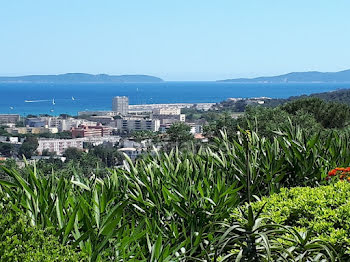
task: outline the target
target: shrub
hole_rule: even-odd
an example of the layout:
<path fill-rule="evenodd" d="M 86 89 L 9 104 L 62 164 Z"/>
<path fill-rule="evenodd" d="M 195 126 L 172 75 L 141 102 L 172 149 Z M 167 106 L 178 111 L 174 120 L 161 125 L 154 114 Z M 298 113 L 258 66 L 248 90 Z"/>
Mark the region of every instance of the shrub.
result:
<path fill-rule="evenodd" d="M 69 246 L 65 246 L 61 245 L 56 237 L 48 230 L 40 230 L 34 227 L 29 226 L 26 219 L 21 216 L 19 216 L 9 210 L 1 202 L 0 206 L 2 211 L 0 214 L 0 261 L 4 261 L 8 262 L 13 261 L 19 261 L 23 262 L 30 261 L 34 262 L 41 261 L 87 261 L 85 257 L 82 253 L 78 253 Z"/>
<path fill-rule="evenodd" d="M 343 261 L 349 261 L 350 257 L 350 183 L 340 182 L 333 185 L 321 186 L 316 188 L 304 187 L 298 187 L 287 189 L 283 188 L 279 194 L 274 194 L 269 197 L 265 197 L 260 201 L 252 204 L 254 209 L 259 210 L 265 204 L 263 211 L 265 216 L 271 218 L 274 222 L 295 228 L 300 231 L 310 231 L 313 237 L 321 239 L 333 245 Z M 238 214 L 235 210 L 233 217 Z"/>

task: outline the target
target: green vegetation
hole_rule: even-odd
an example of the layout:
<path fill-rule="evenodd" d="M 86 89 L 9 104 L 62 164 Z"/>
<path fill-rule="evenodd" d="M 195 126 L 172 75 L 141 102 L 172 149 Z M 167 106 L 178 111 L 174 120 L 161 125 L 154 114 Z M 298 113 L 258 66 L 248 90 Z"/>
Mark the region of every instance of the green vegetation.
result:
<path fill-rule="evenodd" d="M 77 261 L 87 261 L 87 257 L 81 253 L 78 252 L 71 247 L 66 245 L 62 245 L 49 229 L 42 230 L 35 227 L 30 226 L 26 218 L 20 214 L 15 212 L 9 207 L 11 203 L 7 203 L 4 194 L 0 194 L 2 199 L 1 203 L 0 224 L 0 261 L 8 262 L 21 261 L 25 262 L 34 261 L 36 262 L 41 261 L 55 261 L 59 262 L 64 261 Z"/>
<path fill-rule="evenodd" d="M 291 226 L 297 230 L 304 232 L 308 230 L 311 235 L 332 244 L 343 261 L 349 261 L 350 257 L 350 224 L 349 220 L 350 216 L 350 183 L 346 182 L 339 182 L 333 185 L 323 186 L 314 188 L 306 187 L 297 187 L 289 189 L 282 188 L 280 194 L 274 194 L 269 197 L 265 197 L 252 205 L 255 210 L 263 208 L 264 216 L 271 218 L 275 223 Z M 237 209 L 236 214 L 239 213 Z"/>
<path fill-rule="evenodd" d="M 5 198 L 0 198 L 0 203 L 30 223 L 28 230 L 33 228 L 40 232 L 48 232 L 41 241 L 44 245 L 52 236 L 65 248 L 79 256 L 86 254 L 89 261 L 296 261 L 349 261 L 349 206 L 350 183 L 344 182 L 332 185 L 332 181 L 326 179 L 329 171 L 336 167 L 350 165 L 350 146 L 346 107 L 330 104 L 314 98 L 294 102 L 275 108 L 250 107 L 244 116 L 234 120 L 230 114 L 220 113 L 205 131 L 211 136 L 210 143 L 194 147 L 188 126 L 181 124 L 174 125 L 166 134 L 174 149 L 145 156 L 133 162 L 125 155 L 123 168 L 113 168 L 122 159 L 114 147 L 89 147 L 89 154 L 72 148 L 66 151 L 67 163 L 61 165 L 52 158 L 47 162 L 38 162 L 36 166 L 28 166 L 20 170 L 9 163 L 1 167 L 6 176 L 0 182 L 0 190 Z M 148 133 L 134 134 L 136 139 L 150 138 Z M 333 120 L 327 110 L 332 110 Z M 341 125 L 336 122 L 343 117 Z"/>
<path fill-rule="evenodd" d="M 6 129 L 8 127 L 5 126 L 0 126 L 0 136 L 7 136 L 7 137 L 12 135 L 10 134 L 6 131 Z"/>
<path fill-rule="evenodd" d="M 26 158 L 30 158 L 35 152 L 39 144 L 38 143 L 38 139 L 34 136 L 30 136 L 28 135 L 25 140 L 22 144 L 20 148 L 19 149 L 19 153 L 18 151 L 19 156 L 23 156 Z"/>
<path fill-rule="evenodd" d="M 294 100 L 278 107 L 248 106 L 244 115 L 234 120 L 229 113 L 220 113 L 218 118 L 213 121 L 209 121 L 209 123 L 205 128 L 205 133 L 209 136 L 219 136 L 220 130 L 224 129 L 228 130 L 228 134 L 234 139 L 239 126 L 244 129 L 255 130 L 259 135 L 273 139 L 277 130 L 284 130 L 290 125 L 290 121 L 295 125 L 301 127 L 307 136 L 317 133 L 321 133 L 322 137 L 326 139 L 329 133 L 335 129 L 339 130 L 348 127 L 350 122 L 350 106 L 332 102 L 326 102 L 318 98 L 306 98 L 304 99 Z"/>
<path fill-rule="evenodd" d="M 172 147 L 176 147 L 181 148 L 183 145 L 193 141 L 193 134 L 189 133 L 191 129 L 190 126 L 182 122 L 174 122 L 167 131 L 167 134 Z"/>
<path fill-rule="evenodd" d="M 37 163 L 37 167 L 45 174 L 52 173 L 52 170 L 59 171 L 59 176 L 67 177 L 71 177 L 74 173 L 85 174 L 82 176 L 89 177 L 97 173 L 101 176 L 105 176 L 109 172 L 108 169 L 116 166 L 122 163 L 124 157 L 118 151 L 116 147 L 111 146 L 107 145 L 101 145 L 97 146 L 88 146 L 88 152 L 85 152 L 76 148 L 68 148 L 65 152 L 63 156 L 66 157 L 66 161 L 64 162 L 57 158 L 53 155 L 48 152 L 43 152 L 43 154 L 51 157 L 48 159 L 39 160 Z"/>
<path fill-rule="evenodd" d="M 4 143 L 0 142 L 0 155 L 7 157 L 11 157 L 14 154 L 15 150 L 15 146 L 12 144 L 8 143 Z"/>
<path fill-rule="evenodd" d="M 36 134 L 35 136 L 42 138 L 47 138 L 64 139 L 70 139 L 72 138 L 71 133 L 72 132 L 66 131 L 62 131 L 64 132 L 52 133 L 46 133 Z"/>
<path fill-rule="evenodd" d="M 3 169 L 11 179 L 1 182 L 3 190 L 11 196 L 10 200 L 13 207 L 29 219 L 32 225 L 43 228 L 51 227 L 64 245 L 68 243 L 88 254 L 92 261 L 124 260 L 133 261 L 168 261 L 175 260 L 177 256 L 191 258 L 212 260 L 227 256 L 228 249 L 221 247 L 225 226 L 219 224 L 230 218 L 231 210 L 247 201 L 249 195 L 265 196 L 279 191 L 284 187 L 303 185 L 313 186 L 324 183 L 329 168 L 349 163 L 350 148 L 347 142 L 348 136 L 334 132 L 328 141 L 320 140 L 318 134 L 308 139 L 300 128 L 291 126 L 272 141 L 259 136 L 254 132 L 247 133 L 241 130 L 233 142 L 224 133 L 222 138 L 217 138 L 209 148 L 202 148 L 194 152 L 171 151 L 169 154 L 163 153 L 141 159 L 134 164 L 129 160 L 125 169 L 113 170 L 102 179 L 95 175 L 85 178 L 72 167 L 71 178 L 67 179 L 61 176 L 59 170 L 51 174 L 43 174 L 40 169 L 29 167 L 19 173 L 13 169 Z M 323 250 L 333 250 L 324 243 Z M 308 238 L 305 243 L 317 240 Z M 288 245 L 295 245 L 292 239 Z M 288 248 L 281 244 L 281 250 Z M 262 240 L 248 237 L 247 239 Z M 277 232 L 273 239 L 277 239 Z"/>

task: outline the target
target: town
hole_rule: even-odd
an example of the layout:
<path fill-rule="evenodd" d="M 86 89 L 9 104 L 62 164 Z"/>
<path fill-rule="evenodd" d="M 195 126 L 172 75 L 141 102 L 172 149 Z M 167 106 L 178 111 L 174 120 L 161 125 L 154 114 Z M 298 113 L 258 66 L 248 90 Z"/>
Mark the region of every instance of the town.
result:
<path fill-rule="evenodd" d="M 209 110 L 215 103 L 191 104 L 165 104 L 143 105 L 129 105 L 129 98 L 124 96 L 115 96 L 112 101 L 112 111 L 83 111 L 78 113 L 78 116 L 73 117 L 68 115 L 55 116 L 43 115 L 36 116 L 30 115 L 23 117 L 17 114 L 0 114 L 0 124 L 2 127 L 2 132 L 0 136 L 0 141 L 2 145 L 0 149 L 0 160 L 5 160 L 9 158 L 21 159 L 20 150 L 27 137 L 33 135 L 37 137 L 37 147 L 32 154 L 26 155 L 33 160 L 44 159 L 49 157 L 53 157 L 65 160 L 64 153 L 69 148 L 75 148 L 84 151 L 88 150 L 87 145 L 98 146 L 98 145 L 113 146 L 117 146 L 119 151 L 127 155 L 134 160 L 141 154 L 148 151 L 147 144 L 147 139 L 135 142 L 135 134 L 143 132 L 146 134 L 153 133 L 159 136 L 167 131 L 173 123 L 180 122 L 188 126 L 191 134 L 198 139 L 202 139 L 202 125 L 195 122 L 186 122 L 186 115 L 181 113 L 181 108 L 195 108 L 203 110 Z"/>
<path fill-rule="evenodd" d="M 170 129 L 172 125 L 176 124 L 190 134 L 193 139 L 202 142 L 208 141 L 203 135 L 203 126 L 208 123 L 202 119 L 186 119 L 186 114 L 181 112 L 185 110 L 208 111 L 221 106 L 215 103 L 202 103 L 192 104 L 188 103 L 176 104 L 157 104 L 129 105 L 129 98 L 125 96 L 117 96 L 112 99 L 112 111 L 80 111 L 76 117 L 63 114 L 59 116 L 41 115 L 28 115 L 24 117 L 17 114 L 0 114 L 0 160 L 15 159 L 18 163 L 23 165 L 23 155 L 30 161 L 53 158 L 65 161 L 65 153 L 67 149 L 74 148 L 78 150 L 87 152 L 89 148 L 97 146 L 117 148 L 118 152 L 126 154 L 133 160 L 145 153 L 160 149 L 169 143 L 165 135 Z M 238 99 L 229 98 L 227 102 L 238 102 L 262 104 L 266 98 Z M 28 147 L 23 145 L 30 142 L 33 144 Z M 153 141 L 160 141 L 164 143 L 157 143 Z M 34 141 L 29 138 L 35 137 Z"/>

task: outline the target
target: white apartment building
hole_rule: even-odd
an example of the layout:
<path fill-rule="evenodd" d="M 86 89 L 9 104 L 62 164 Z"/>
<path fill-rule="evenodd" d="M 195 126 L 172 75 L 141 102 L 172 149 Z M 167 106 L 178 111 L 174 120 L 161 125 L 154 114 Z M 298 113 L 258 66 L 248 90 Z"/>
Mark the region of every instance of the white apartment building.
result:
<path fill-rule="evenodd" d="M 96 146 L 105 144 L 109 143 L 114 145 L 115 144 L 120 141 L 120 137 L 118 136 L 106 136 L 102 137 L 85 137 L 81 139 L 83 142 L 88 143 L 94 146 Z"/>
<path fill-rule="evenodd" d="M 150 131 L 155 132 L 159 131 L 160 124 L 160 120 L 156 119 L 117 119 L 115 123 L 118 130 L 125 132 L 137 131 L 146 130 Z"/>
<path fill-rule="evenodd" d="M 20 120 L 20 115 L 16 114 L 0 114 L 0 124 L 6 124 L 10 123 L 14 124 Z"/>
<path fill-rule="evenodd" d="M 114 111 L 80 111 L 82 112 L 78 112 L 78 116 L 88 115 L 89 116 L 112 116 L 112 117 L 117 115 L 118 114 Z"/>
<path fill-rule="evenodd" d="M 160 120 L 160 123 L 163 124 L 171 124 L 177 122 L 185 122 L 186 118 L 186 115 L 184 114 L 180 114 L 178 115 L 151 115 L 152 119 L 156 119 Z"/>
<path fill-rule="evenodd" d="M 191 127 L 190 132 L 190 133 L 195 134 L 199 134 L 203 133 L 203 129 L 202 125 L 191 123 L 189 123 L 190 127 Z"/>
<path fill-rule="evenodd" d="M 165 107 L 161 108 L 154 108 L 152 111 L 153 115 L 180 115 L 181 113 L 181 108 L 177 107 Z"/>
<path fill-rule="evenodd" d="M 55 153 L 58 155 L 62 155 L 65 151 L 66 149 L 70 148 L 74 148 L 83 149 L 83 144 L 84 140 L 82 139 L 39 139 L 38 142 L 39 145 L 37 149 L 38 154 L 40 155 L 42 154 L 44 150 L 48 150 L 50 152 Z"/>
<path fill-rule="evenodd" d="M 118 114 L 122 115 L 126 115 L 128 114 L 129 106 L 129 98 L 125 96 L 117 96 L 113 98 L 112 103 L 112 110 L 116 112 Z"/>
<path fill-rule="evenodd" d="M 44 121 L 49 128 L 57 128 L 59 132 L 66 131 L 70 131 L 71 128 L 76 128 L 81 125 L 86 125 L 93 126 L 97 124 L 97 122 L 85 120 L 86 119 L 79 119 L 71 118 L 65 119 L 57 117 L 40 117 L 41 120 Z"/>

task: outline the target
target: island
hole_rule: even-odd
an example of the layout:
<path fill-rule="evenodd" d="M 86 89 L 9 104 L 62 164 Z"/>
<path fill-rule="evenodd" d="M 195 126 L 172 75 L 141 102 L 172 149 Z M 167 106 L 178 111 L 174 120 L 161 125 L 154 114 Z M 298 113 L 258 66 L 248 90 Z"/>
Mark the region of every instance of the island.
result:
<path fill-rule="evenodd" d="M 286 82 L 295 83 L 332 83 L 330 82 L 343 83 L 350 82 L 350 70 L 343 70 L 345 71 L 333 72 L 319 72 L 315 71 L 305 72 L 294 72 L 286 74 L 275 76 L 264 77 L 250 78 L 240 78 L 234 79 L 218 80 L 218 82 L 225 82 L 248 83 L 288 83 Z"/>
<path fill-rule="evenodd" d="M 163 82 L 162 79 L 154 76 L 144 75 L 119 75 L 97 74 L 97 75 L 81 73 L 66 73 L 68 74 L 48 75 L 29 75 L 25 76 L 5 77 L 7 76 L 0 77 L 0 83 L 20 82 L 33 83 L 124 83 L 136 83 Z"/>

